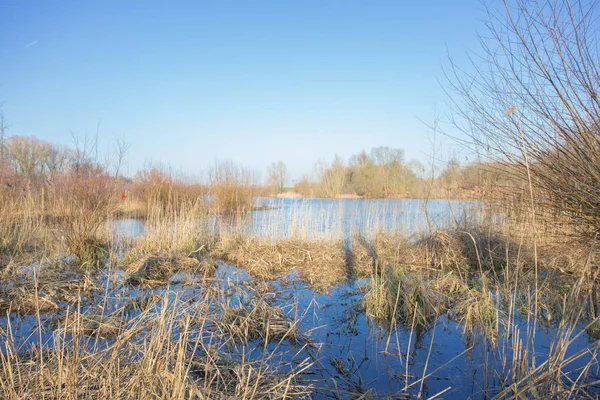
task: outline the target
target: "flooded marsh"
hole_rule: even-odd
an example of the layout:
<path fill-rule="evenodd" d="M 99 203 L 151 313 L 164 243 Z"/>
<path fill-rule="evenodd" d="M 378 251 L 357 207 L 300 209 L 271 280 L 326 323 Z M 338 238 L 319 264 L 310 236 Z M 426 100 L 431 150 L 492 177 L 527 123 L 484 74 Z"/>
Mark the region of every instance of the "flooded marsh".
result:
<path fill-rule="evenodd" d="M 360 200 L 288 200 L 275 200 L 267 209 L 234 219 L 212 214 L 201 219 L 167 214 L 160 220 L 116 220 L 107 227 L 112 251 L 102 267 L 84 268 L 73 263 L 72 258 L 42 258 L 33 263 L 7 267 L 0 289 L 2 357 L 2 390 L 8 399 L 34 396 L 61 397 L 308 398 L 483 398 L 536 397 L 548 393 L 595 397 L 599 370 L 593 319 L 584 312 L 590 282 L 557 270 L 551 259 L 542 258 L 537 277 L 527 246 L 513 242 L 510 236 L 480 229 L 481 213 L 476 203 L 438 202 L 431 204 L 409 200 L 370 201 Z"/>

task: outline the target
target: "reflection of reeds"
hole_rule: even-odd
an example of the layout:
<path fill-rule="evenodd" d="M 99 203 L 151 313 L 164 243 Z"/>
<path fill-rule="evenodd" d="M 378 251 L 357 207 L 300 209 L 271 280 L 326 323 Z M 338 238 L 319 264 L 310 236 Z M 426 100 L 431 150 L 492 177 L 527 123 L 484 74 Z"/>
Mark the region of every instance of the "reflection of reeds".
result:
<path fill-rule="evenodd" d="M 538 237 L 539 275 L 535 275 L 531 228 L 521 223 L 525 215 L 512 221 L 477 218 L 477 224 L 468 221 L 410 236 L 389 228 L 385 218 L 400 222 L 410 213 L 376 211 L 369 206 L 359 209 L 356 202 L 328 202 L 324 208 L 305 203 L 298 209 L 277 208 L 252 214 L 236 214 L 225 223 L 222 214 L 208 211 L 199 201 L 181 202 L 175 207 L 149 203 L 144 235 L 125 243 L 93 226 L 109 218 L 113 203 L 98 200 L 98 214 L 80 222 L 95 199 L 51 219 L 42 215 L 32 193 L 19 208 L 15 199 L 0 198 L 2 241 L 1 255 L 11 264 L 4 269 L 0 295 L 0 311 L 33 316 L 57 321 L 52 347 L 25 355 L 14 348 L 2 353 L 2 391 L 12 398 L 46 396 L 64 397 L 191 396 L 211 398 L 219 395 L 279 398 L 308 395 L 311 389 L 301 375 L 308 362 L 286 371 L 273 364 L 241 360 L 236 351 L 259 341 L 269 343 L 288 341 L 305 345 L 298 321 L 255 291 L 251 300 L 237 303 L 224 300 L 228 297 L 210 285 L 215 279 L 213 257 L 233 263 L 264 280 L 277 279 L 277 275 L 296 268 L 299 277 L 323 292 L 350 278 L 371 277 L 360 310 L 390 331 L 410 329 L 419 345 L 444 317 L 461 325 L 467 349 L 481 343 L 503 363 L 501 387 L 489 391 L 502 396 L 560 397 L 561 393 L 583 394 L 593 364 L 584 362 L 585 352 L 571 353 L 575 336 L 595 332 L 594 299 L 596 247 L 571 243 L 546 226 L 546 237 Z M 123 308 L 109 311 L 101 308 L 80 310 L 84 297 L 92 303 L 94 291 L 112 297 L 114 289 L 99 288 L 99 270 L 77 268 L 104 257 L 88 253 L 98 246 L 110 253 L 116 247 L 119 257 L 110 258 L 110 267 L 124 267 L 124 279 L 137 288 L 119 286 L 118 297 L 131 290 L 136 296 L 120 299 Z M 186 299 L 190 304 L 172 301 L 177 294 L 155 295 L 172 282 L 173 273 L 191 271 L 203 276 L 198 298 Z M 531 349 L 535 347 L 534 316 L 555 331 L 547 360 L 535 360 Z M 76 225 L 72 232 L 84 232 L 76 227 L 91 226 L 91 242 L 84 241 L 81 253 L 55 233 Z M 16 262 L 19 255 L 50 254 L 32 276 L 21 273 Z M 411 390 L 422 385 L 433 372 L 406 372 L 417 380 L 406 385 Z M 55 254 L 84 254 L 71 266 Z M 570 366 L 576 356 L 583 365 L 574 378 Z M 46 200 L 45 209 L 60 210 L 60 204 Z M 497 367 L 494 361 L 482 360 L 485 370 Z M 261 225 L 259 230 L 247 229 L 250 223 Z M 593 344 L 585 350 L 594 355 L 597 348 Z M 351 204 L 357 210 L 344 210 L 342 204 Z M 347 219 L 356 212 L 363 221 Z M 97 338 L 109 341 L 98 347 Z M 104 380 L 116 382 L 113 386 L 104 385 Z M 124 262 L 120 260 L 121 252 L 127 252 Z M 538 281 L 537 302 L 533 293 Z"/>
<path fill-rule="evenodd" d="M 0 357 L 0 390 L 5 398 L 37 398 L 50 396 L 54 398 L 231 398 L 304 398 L 310 394 L 311 386 L 302 378 L 302 372 L 311 367 L 309 360 L 301 360 L 293 366 L 285 367 L 269 361 L 278 355 L 265 349 L 262 359 L 255 361 L 249 359 L 234 338 L 210 325 L 216 315 L 203 312 L 224 294 L 215 286 L 216 291 L 208 291 L 191 304 L 167 293 L 163 296 L 152 298 L 148 306 L 134 308 L 139 311 L 126 321 L 130 301 L 125 298 L 120 300 L 124 306 L 109 314 L 103 314 L 101 306 L 95 311 L 80 312 L 81 303 L 64 311 L 50 342 L 42 347 L 34 346 L 28 350 L 19 348 L 11 324 L 3 334 L 5 340 Z M 256 330 L 265 342 L 284 339 L 294 340 L 299 337 L 296 328 L 296 321 L 282 314 L 281 310 L 258 301 L 254 307 L 248 308 L 244 320 L 251 324 L 248 341 Z M 235 325 L 237 320 L 231 318 L 231 310 L 224 309 L 220 315 L 222 321 Z M 197 326 L 204 326 L 212 333 L 207 336 L 197 335 Z"/>

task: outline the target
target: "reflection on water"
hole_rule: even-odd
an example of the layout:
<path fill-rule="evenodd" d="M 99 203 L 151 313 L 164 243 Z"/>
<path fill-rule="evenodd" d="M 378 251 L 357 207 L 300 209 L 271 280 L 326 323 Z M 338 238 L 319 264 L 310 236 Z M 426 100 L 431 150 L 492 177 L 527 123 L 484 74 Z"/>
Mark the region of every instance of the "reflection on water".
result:
<path fill-rule="evenodd" d="M 264 208 L 240 216 L 214 215 L 209 218 L 209 226 L 213 233 L 253 235 L 274 238 L 296 237 L 301 238 L 347 238 L 355 234 L 370 236 L 380 232 L 391 233 L 399 232 L 408 235 L 443 227 L 460 221 L 467 217 L 476 218 L 480 216 L 481 204 L 477 202 L 445 200 L 387 199 L 297 199 L 257 198 L 255 204 Z M 115 235 L 125 239 L 135 238 L 143 234 L 145 228 L 143 220 L 131 219 L 116 220 L 113 229 Z"/>
<path fill-rule="evenodd" d="M 392 330 L 377 325 L 368 319 L 361 304 L 368 280 L 352 280 L 339 284 L 326 293 L 317 292 L 306 283 L 299 280 L 293 271 L 275 280 L 266 282 L 269 289 L 265 295 L 257 295 L 256 281 L 247 272 L 220 262 L 213 280 L 207 280 L 175 274 L 169 286 L 152 289 L 131 288 L 123 284 L 123 276 L 119 272 L 110 279 L 106 275 L 103 288 L 81 306 L 82 313 L 93 312 L 100 303 L 106 315 L 122 308 L 133 299 L 151 295 L 167 296 L 173 308 L 177 304 L 184 305 L 177 318 L 184 320 L 186 314 L 195 312 L 193 305 L 197 302 L 209 304 L 211 313 L 219 313 L 218 304 L 228 304 L 233 307 L 249 302 L 256 296 L 260 296 L 274 306 L 280 307 L 290 318 L 299 320 L 300 332 L 310 332 L 310 345 L 302 346 L 289 340 L 275 341 L 264 347 L 259 338 L 242 345 L 225 346 L 222 350 L 234 358 L 241 357 L 247 362 L 267 362 L 272 366 L 299 364 L 302 360 L 309 359 L 313 364 L 304 374 L 305 379 L 312 384 L 315 390 L 313 397 L 319 399 L 340 398 L 358 398 L 369 391 L 373 397 L 410 398 L 404 390 L 414 395 L 421 390 L 420 377 L 427 376 L 421 389 L 426 398 L 444 391 L 443 399 L 486 398 L 494 395 L 502 385 L 503 373 L 503 364 L 510 368 L 514 354 L 511 349 L 490 347 L 479 339 L 469 338 L 457 323 L 442 315 L 429 330 L 419 335 L 402 325 Z M 22 351 L 26 351 L 41 338 L 45 346 L 52 348 L 57 330 L 55 322 L 60 315 L 43 315 L 41 319 L 43 330 L 39 336 L 36 316 L 19 316 L 11 313 L 11 330 Z M 538 325 L 535 346 L 538 365 L 544 362 L 553 341 L 560 332 Z M 562 372 L 571 379 L 576 378 L 583 366 L 596 355 L 591 353 L 571 362 Z M 587 338 L 583 335 L 575 339 L 567 351 L 567 358 L 588 346 Z M 89 336 L 89 348 L 104 348 L 114 340 Z M 153 307 L 147 320 L 151 320 L 153 314 L 159 315 L 163 305 L 161 301 Z M 207 341 L 211 340 L 214 326 L 209 323 L 204 327 Z M 523 320 L 518 333 L 525 338 L 527 327 Z M 8 317 L 1 316 L 0 326 L 8 326 Z M 132 321 L 140 312 L 124 315 Z M 215 297 L 206 299 L 201 293 L 214 293 Z M 505 334 L 501 325 L 500 337 Z M 135 340 L 144 340 L 143 335 Z M 597 370 L 590 375 L 597 376 Z"/>
<path fill-rule="evenodd" d="M 132 239 L 141 236 L 144 232 L 144 221 L 139 219 L 129 218 L 123 219 L 114 220 L 112 226 L 112 232 L 114 236 L 118 239 Z"/>
<path fill-rule="evenodd" d="M 222 217 L 215 218 L 212 225 L 222 231 L 233 231 L 247 235 L 255 235 L 274 238 L 290 237 L 313 238 L 347 238 L 357 233 L 366 236 L 370 236 L 380 232 L 392 233 L 401 232 L 407 235 L 442 227 L 461 220 L 467 215 L 472 218 L 478 215 L 481 203 L 475 202 L 444 200 L 385 199 L 282 199 L 263 198 L 257 200 L 257 204 L 265 205 L 267 209 L 254 211 L 244 218 L 234 218 L 233 221 Z"/>

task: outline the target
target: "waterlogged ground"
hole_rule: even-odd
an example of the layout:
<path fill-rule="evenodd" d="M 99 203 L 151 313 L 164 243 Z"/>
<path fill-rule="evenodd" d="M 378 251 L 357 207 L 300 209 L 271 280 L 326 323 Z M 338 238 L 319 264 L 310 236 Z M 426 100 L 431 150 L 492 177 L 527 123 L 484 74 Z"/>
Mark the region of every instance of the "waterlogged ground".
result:
<path fill-rule="evenodd" d="M 196 303 L 206 306 L 211 314 L 220 314 L 226 308 L 250 307 L 260 302 L 282 310 L 288 322 L 295 321 L 297 336 L 268 341 L 259 336 L 222 349 L 230 356 L 246 362 L 259 362 L 263 360 L 282 370 L 305 364 L 311 365 L 300 373 L 300 379 L 310 386 L 313 398 L 357 398 L 361 396 L 405 398 L 406 393 L 428 397 L 438 394 L 447 399 L 486 398 L 498 391 L 503 377 L 502 346 L 493 349 L 480 338 L 464 336 L 461 326 L 441 316 L 430 329 L 419 334 L 404 326 L 391 329 L 377 324 L 367 318 L 362 305 L 364 294 L 370 287 L 367 279 L 347 281 L 334 287 L 326 293 L 319 293 L 297 277 L 294 271 L 271 281 L 258 281 L 239 269 L 218 261 L 216 272 L 209 278 L 179 272 L 171 277 L 169 285 L 150 289 L 142 289 L 126 285 L 123 270 L 104 271 L 104 287 L 96 290 L 80 304 L 69 307 L 71 313 L 78 309 L 85 315 L 109 314 L 121 309 L 121 316 L 133 320 L 140 314 L 135 308 L 126 309 L 133 299 L 159 298 L 148 315 L 157 314 L 168 300 L 170 308 L 184 306 L 178 318 L 193 312 Z M 41 341 L 45 347 L 51 347 L 67 311 L 66 305 L 61 311 L 41 315 L 42 330 L 38 329 L 37 316 L 13 314 L 0 318 L 3 334 L 13 337 L 22 353 Z M 540 363 L 545 359 L 557 330 L 538 326 L 536 352 Z M 567 367 L 574 378 L 593 355 L 588 353 Z M 569 348 L 568 356 L 590 345 L 588 337 L 582 334 Z M 209 319 L 197 333 L 208 341 L 216 329 L 214 320 Z M 103 348 L 115 338 L 102 338 L 90 333 L 89 347 Z M 512 363 L 511 354 L 507 354 L 506 367 Z M 524 322 L 520 333 L 524 336 L 526 328 Z M 598 376 L 597 368 L 591 375 Z"/>
<path fill-rule="evenodd" d="M 578 379 L 583 368 L 587 366 L 585 382 L 591 382 L 588 391 L 593 396 L 600 394 L 596 382 L 600 374 L 592 339 L 587 335 L 581 322 L 575 331 L 564 331 L 552 324 L 536 324 L 536 338 L 533 349 L 514 349 L 515 337 L 525 338 L 533 325 L 525 317 L 515 316 L 517 329 L 507 331 L 502 322 L 498 326 L 497 344 L 487 343 L 480 334 L 464 334 L 461 322 L 443 315 L 419 333 L 402 324 L 377 323 L 365 312 L 364 297 L 372 288 L 370 279 L 350 279 L 320 292 L 299 278 L 299 271 L 293 270 L 266 280 L 253 279 L 246 271 L 219 260 L 215 263 L 209 258 L 211 269 L 203 274 L 174 271 L 166 283 L 146 287 L 128 283 L 126 271 L 115 267 L 101 271 L 92 289 L 84 293 L 71 293 L 78 301 L 62 300 L 39 316 L 16 311 L 0 318 L 0 348 L 25 354 L 40 343 L 46 348 L 75 339 L 75 330 L 65 328 L 70 314 L 79 313 L 93 321 L 116 315 L 119 324 L 79 330 L 78 337 L 86 336 L 85 346 L 91 349 L 101 349 L 111 345 L 123 331 L 140 327 L 140 334 L 132 336 L 132 341 L 144 342 L 153 320 L 171 309 L 177 323 L 172 341 L 185 335 L 180 330 L 186 320 L 191 330 L 186 339 L 197 344 L 192 349 L 204 357 L 208 349 L 216 349 L 225 370 L 232 365 L 247 363 L 281 374 L 294 373 L 296 381 L 306 386 L 312 398 L 406 398 L 417 395 L 453 399 L 493 397 L 512 380 L 511 366 L 528 352 L 535 351 L 536 365 L 542 365 L 558 341 L 572 340 L 563 359 L 578 355 L 562 369 L 564 383 Z M 477 204 L 442 201 L 424 202 L 409 200 L 315 200 L 275 199 L 269 204 L 270 208 L 252 213 L 249 217 L 235 224 L 219 223 L 214 226 L 239 229 L 247 235 L 281 238 L 302 234 L 346 239 L 357 233 L 403 231 L 406 235 L 457 221 Z M 140 238 L 151 229 L 139 220 L 121 220 L 114 223 L 115 240 Z M 192 366 L 190 374 L 199 379 L 208 376 L 208 372 Z M 28 267 L 29 274 L 40 275 L 39 266 Z M 10 289 L 11 282 L 3 282 L 3 290 Z"/>

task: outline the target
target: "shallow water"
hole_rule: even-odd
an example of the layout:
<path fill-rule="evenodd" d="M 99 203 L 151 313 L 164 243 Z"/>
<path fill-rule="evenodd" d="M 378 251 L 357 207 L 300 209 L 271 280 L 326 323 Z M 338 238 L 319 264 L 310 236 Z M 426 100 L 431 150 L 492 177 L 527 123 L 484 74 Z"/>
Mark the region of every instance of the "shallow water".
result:
<path fill-rule="evenodd" d="M 314 398 L 345 398 L 368 391 L 377 396 L 400 396 L 408 386 L 408 393 L 417 394 L 420 390 L 427 397 L 444 391 L 443 399 L 484 398 L 498 391 L 501 377 L 501 348 L 492 348 L 480 339 L 468 340 L 457 323 L 442 315 L 428 331 L 418 335 L 402 325 L 391 330 L 376 324 L 368 319 L 361 305 L 368 279 L 352 280 L 337 285 L 327 293 L 319 293 L 297 277 L 295 270 L 268 283 L 270 290 L 262 298 L 281 308 L 291 318 L 299 320 L 300 332 L 307 332 L 311 345 L 303 347 L 285 340 L 280 343 L 276 341 L 265 346 L 257 339 L 239 347 L 231 354 L 234 358 L 243 356 L 245 360 L 262 360 L 267 353 L 274 365 L 297 365 L 308 357 L 314 365 L 304 374 L 304 379 L 314 385 Z M 104 276 L 104 287 L 82 305 L 82 312 L 94 312 L 100 303 L 108 314 L 136 296 L 152 294 L 165 295 L 171 300 L 191 305 L 209 285 L 217 285 L 222 297 L 215 301 L 227 302 L 232 306 L 247 303 L 256 295 L 253 284 L 254 280 L 247 272 L 219 261 L 214 279 L 203 283 L 195 275 L 178 273 L 172 277 L 170 286 L 144 290 L 123 285 L 124 275 L 118 270 Z M 23 352 L 39 341 L 40 334 L 35 316 L 10 315 L 11 330 Z M 535 344 L 539 362 L 544 361 L 556 330 L 540 326 Z M 49 314 L 42 317 L 41 337 L 45 346 L 52 346 L 56 327 L 52 322 L 58 316 Z M 567 356 L 589 346 L 587 335 L 581 335 L 569 348 Z M 594 356 L 590 354 L 574 362 L 565 372 L 574 371 L 573 375 Z M 101 348 L 109 344 L 111 339 L 92 339 L 88 345 Z M 0 326 L 7 327 L 10 319 L 1 317 Z M 525 335 L 526 325 L 522 322 L 521 335 Z M 428 374 L 421 387 L 419 378 Z M 592 375 L 598 376 L 597 363 Z M 507 360 L 509 367 L 512 361 L 510 353 Z"/>
<path fill-rule="evenodd" d="M 422 392 L 425 398 L 443 392 L 442 399 L 486 398 L 498 393 L 513 361 L 509 333 L 499 327 L 500 346 L 490 346 L 481 337 L 464 335 L 462 326 L 442 315 L 427 331 L 417 334 L 405 326 L 399 325 L 392 329 L 377 324 L 368 318 L 361 303 L 370 283 L 369 279 L 353 280 L 338 284 L 326 293 L 319 292 L 298 278 L 295 271 L 264 283 L 269 289 L 263 298 L 283 310 L 290 318 L 299 320 L 300 331 L 305 332 L 310 339 L 310 345 L 304 346 L 287 341 L 270 343 L 265 347 L 258 339 L 230 350 L 232 357 L 247 360 L 262 360 L 267 353 L 270 363 L 279 366 L 295 366 L 308 358 L 313 364 L 302 377 L 314 386 L 314 398 L 348 398 L 369 391 L 373 396 L 405 398 L 404 393 L 416 394 Z M 356 233 L 367 235 L 381 231 L 389 232 L 400 231 L 408 235 L 453 223 L 478 209 L 479 204 L 470 202 L 398 200 L 261 199 L 261 204 L 269 203 L 269 209 L 254 212 L 246 219 L 238 221 L 215 220 L 215 229 L 235 229 L 245 234 L 278 238 L 301 234 L 311 237 L 348 237 Z M 193 274 L 179 273 L 170 278 L 170 286 L 151 289 L 133 288 L 123 284 L 125 277 L 121 270 L 104 271 L 102 278 L 103 286 L 81 304 L 81 312 L 97 313 L 98 305 L 108 314 L 121 307 L 133 298 L 150 295 L 165 295 L 168 301 L 192 304 L 211 288 L 217 287 L 221 297 L 214 299 L 212 311 L 217 312 L 222 301 L 234 306 L 248 303 L 256 294 L 255 288 L 256 280 L 245 271 L 219 261 L 213 280 L 205 281 Z M 40 330 L 35 316 L 13 315 L 0 317 L 0 327 L 13 333 L 19 351 L 24 352 L 41 341 L 46 346 L 52 347 L 57 330 L 55 314 L 42 315 Z M 546 359 L 553 342 L 563 334 L 557 328 L 537 325 L 535 348 L 537 365 Z M 113 231 L 115 237 L 127 240 L 142 236 L 148 230 L 140 219 L 114 220 Z M 593 361 L 589 375 L 593 380 L 600 376 L 595 353 L 590 352 L 572 362 L 562 371 L 572 378 L 577 377 L 580 368 Z M 574 340 L 567 352 L 567 357 L 589 347 L 591 339 L 584 333 Z M 111 344 L 111 339 L 91 339 L 88 345 L 101 347 Z M 518 320 L 518 333 L 525 338 L 527 329 L 526 319 Z M 0 337 L 0 346 L 5 353 L 5 337 Z M 136 311 L 126 315 L 131 319 L 136 317 Z M 592 386 L 591 391 L 596 396 L 596 388 Z M 67 306 L 62 305 L 60 315 Z"/>
<path fill-rule="evenodd" d="M 400 199 L 329 199 L 257 198 L 254 203 L 258 207 L 265 207 L 242 217 L 219 216 L 211 218 L 209 225 L 213 232 L 242 234 L 275 238 L 283 238 L 292 236 L 310 238 L 348 238 L 355 234 L 371 236 L 379 232 L 400 232 L 409 236 L 413 234 L 447 226 L 462 221 L 467 218 L 481 218 L 481 203 L 471 201 Z M 114 222 L 113 230 L 115 235 L 127 239 L 134 238 L 143 234 L 145 228 L 143 220 L 131 219 L 122 219 Z"/>
<path fill-rule="evenodd" d="M 304 231 L 329 236 L 346 237 L 355 233 L 367 235 L 379 232 L 390 232 L 401 231 L 408 235 L 426 231 L 433 227 L 442 227 L 450 223 L 458 221 L 466 215 L 475 215 L 475 209 L 481 205 L 476 202 L 445 200 L 387 199 L 272 199 L 257 199 L 258 203 L 266 205 L 269 209 L 256 211 L 252 213 L 246 227 L 250 233 L 278 237 L 285 237 L 298 234 Z"/>

